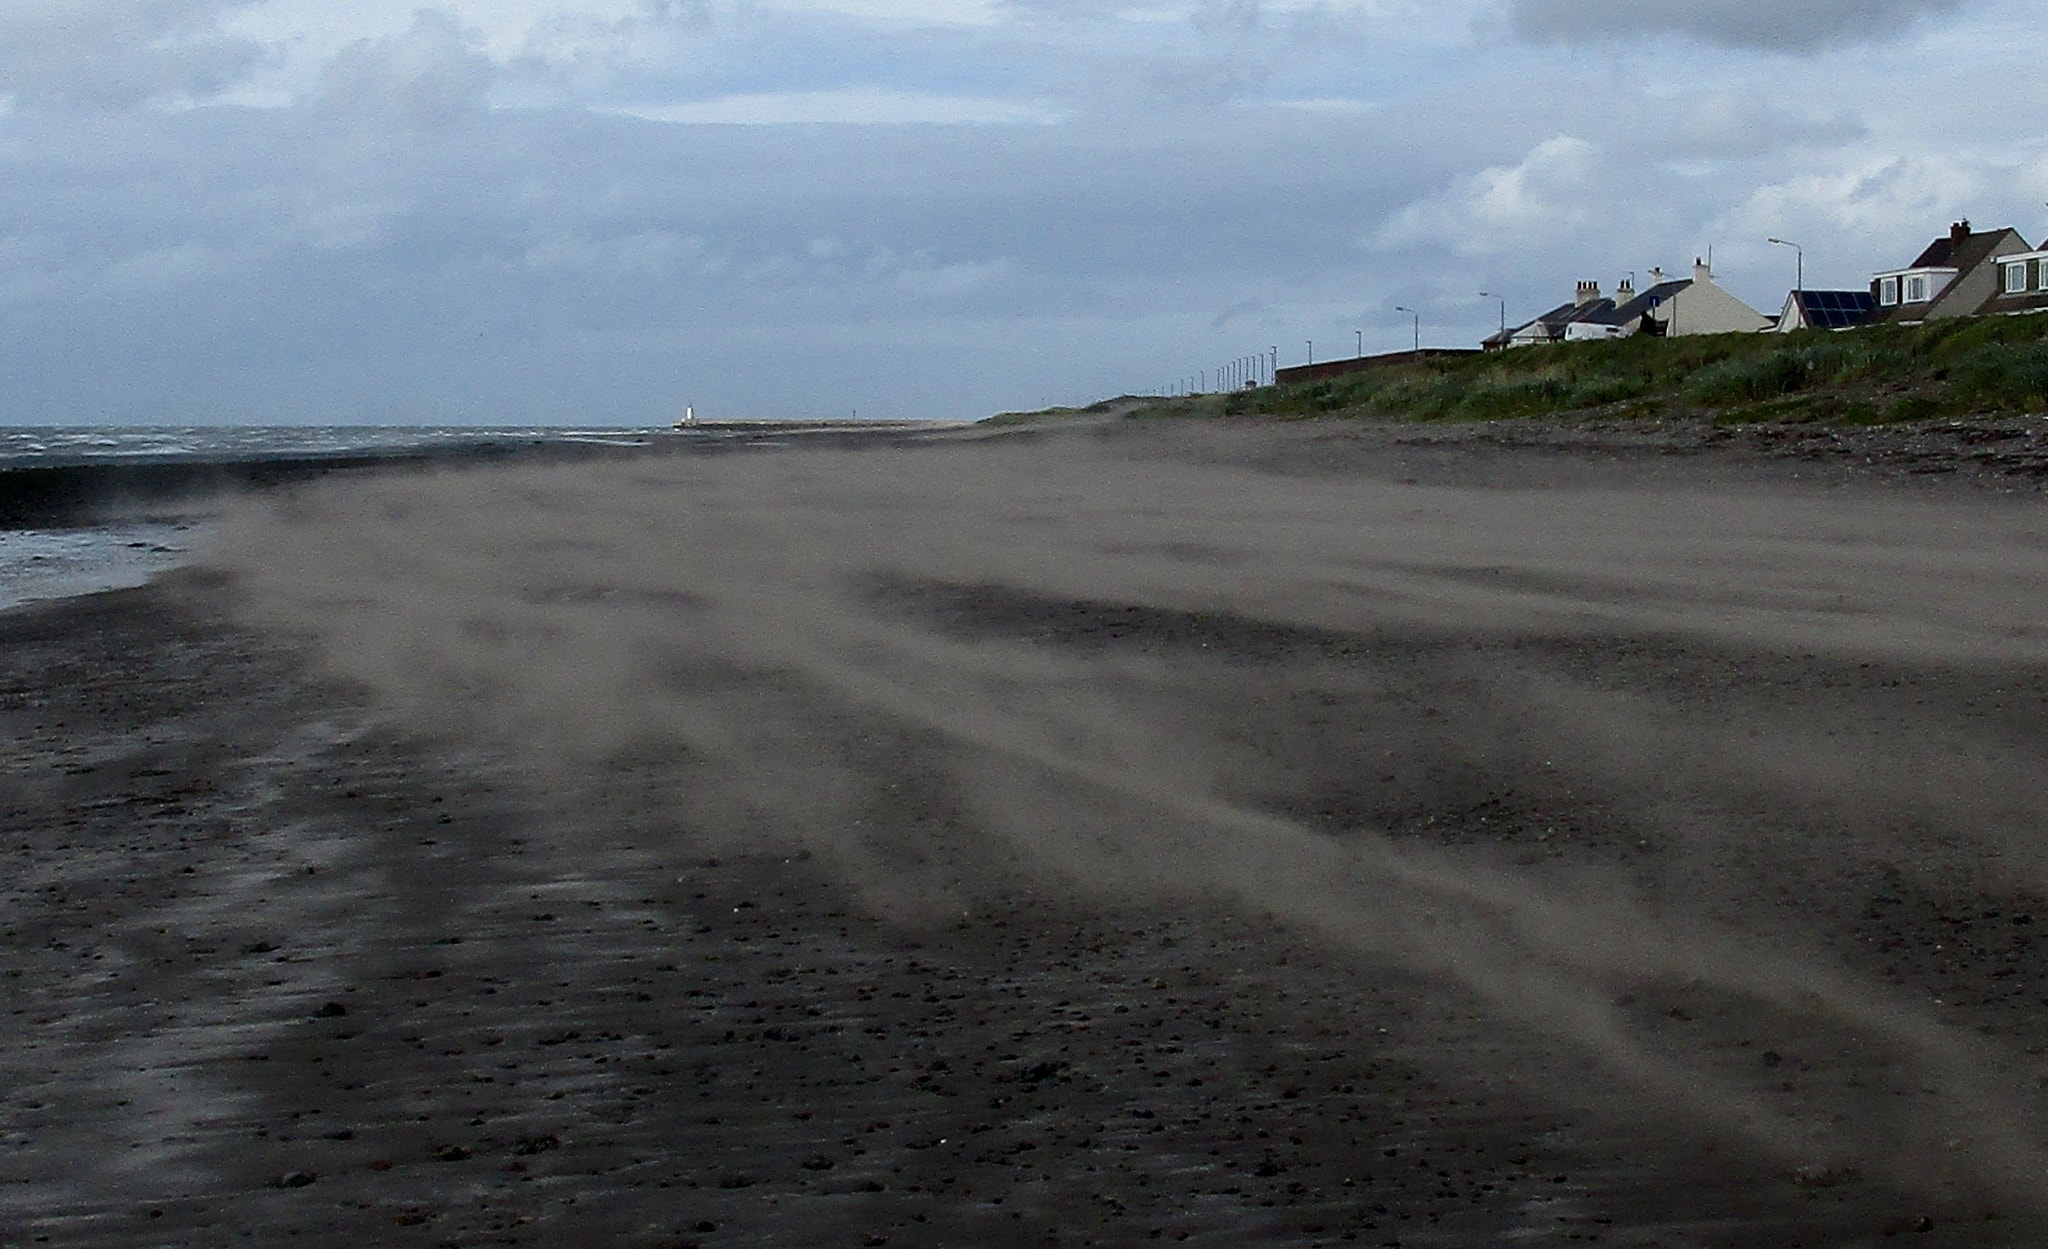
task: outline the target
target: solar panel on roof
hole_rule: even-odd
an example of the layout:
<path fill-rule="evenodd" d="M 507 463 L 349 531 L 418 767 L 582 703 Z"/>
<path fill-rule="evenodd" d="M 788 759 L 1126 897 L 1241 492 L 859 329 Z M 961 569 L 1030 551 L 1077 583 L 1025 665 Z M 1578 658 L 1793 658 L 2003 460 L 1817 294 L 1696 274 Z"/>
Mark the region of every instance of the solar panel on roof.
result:
<path fill-rule="evenodd" d="M 1806 324 L 1818 330 L 1844 330 L 1861 322 L 1876 304 L 1869 291 L 1801 291 L 1796 298 L 1806 318 Z"/>
<path fill-rule="evenodd" d="M 1809 323 L 1819 328 L 1845 328 L 1861 321 L 1875 304 L 1867 291 L 1829 291 L 1809 290 L 1798 293 Z"/>

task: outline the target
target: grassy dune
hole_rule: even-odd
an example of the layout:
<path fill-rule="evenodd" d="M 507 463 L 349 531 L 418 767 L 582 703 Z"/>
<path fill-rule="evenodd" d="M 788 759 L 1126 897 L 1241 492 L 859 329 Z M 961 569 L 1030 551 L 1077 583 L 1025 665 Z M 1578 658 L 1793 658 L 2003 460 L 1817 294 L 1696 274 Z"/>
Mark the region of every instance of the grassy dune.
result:
<path fill-rule="evenodd" d="M 1377 369 L 1299 385 L 1262 387 L 1233 393 L 1159 400 L 1135 411 L 1141 417 L 1222 416 L 1332 417 L 1438 421 L 1564 416 L 1592 419 L 1671 418 L 1729 422 L 1808 422 L 1859 425 L 1989 413 L 2011 414 L 2048 412 L 2048 315 L 1951 320 L 1922 326 L 1873 328 L 1840 333 L 1734 334 L 1666 339 L 1637 338 L 1518 349 L 1487 356 L 1449 359 Z"/>

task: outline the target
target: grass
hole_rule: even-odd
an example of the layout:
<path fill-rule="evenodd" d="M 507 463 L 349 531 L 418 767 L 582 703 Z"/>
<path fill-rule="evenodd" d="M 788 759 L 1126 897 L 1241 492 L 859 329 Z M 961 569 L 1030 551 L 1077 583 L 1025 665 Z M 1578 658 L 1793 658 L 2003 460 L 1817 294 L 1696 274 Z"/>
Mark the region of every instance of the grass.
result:
<path fill-rule="evenodd" d="M 1920 326 L 1883 326 L 1838 333 L 1736 334 L 1660 339 L 1643 337 L 1514 349 L 1507 352 L 1394 365 L 1291 386 L 1270 386 L 1219 395 L 1154 400 L 1133 413 L 1141 417 L 1233 416 L 1470 421 L 1542 416 L 1594 419 L 1702 419 L 1726 422 L 1797 421 L 1858 425 L 1975 415 L 2048 412 L 2048 315 L 1954 319 Z"/>
<path fill-rule="evenodd" d="M 1043 423 L 1111 415 L 1149 407 L 1152 401 L 1144 397 L 1129 395 L 1102 400 L 1081 407 L 1063 406 L 1034 411 L 1004 412 L 983 419 L 976 424 L 993 428 L 1037 425 Z"/>

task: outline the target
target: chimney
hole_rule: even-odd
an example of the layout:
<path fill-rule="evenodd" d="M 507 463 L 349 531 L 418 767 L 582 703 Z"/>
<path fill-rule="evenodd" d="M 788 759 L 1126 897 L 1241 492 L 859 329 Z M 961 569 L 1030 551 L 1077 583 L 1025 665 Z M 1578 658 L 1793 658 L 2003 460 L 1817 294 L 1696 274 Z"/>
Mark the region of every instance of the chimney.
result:
<path fill-rule="evenodd" d="M 1614 302 L 1618 305 L 1624 305 L 1634 298 L 1636 294 L 1632 276 L 1620 281 L 1614 296 Z"/>
<path fill-rule="evenodd" d="M 1693 281 L 1697 283 L 1705 283 L 1711 281 L 1712 274 L 1710 264 L 1696 257 L 1694 266 Z"/>
<path fill-rule="evenodd" d="M 1600 291 L 1598 281 L 1578 281 L 1577 286 L 1575 304 L 1582 307 L 1597 301 L 1600 297 Z"/>
<path fill-rule="evenodd" d="M 1650 282 L 1652 286 L 1660 285 L 1666 281 L 1665 275 L 1661 268 L 1653 266 L 1649 271 Z"/>
<path fill-rule="evenodd" d="M 1959 243 L 1969 238 L 1972 232 L 1969 219 L 1963 219 L 1952 224 L 1950 234 L 1950 242 Z"/>

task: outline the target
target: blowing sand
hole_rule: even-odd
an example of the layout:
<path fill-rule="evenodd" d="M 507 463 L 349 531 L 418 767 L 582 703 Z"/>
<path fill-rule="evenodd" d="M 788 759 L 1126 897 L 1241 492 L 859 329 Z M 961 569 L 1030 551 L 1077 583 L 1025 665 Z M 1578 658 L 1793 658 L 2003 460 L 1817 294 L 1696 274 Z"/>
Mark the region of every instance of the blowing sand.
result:
<path fill-rule="evenodd" d="M 2048 982 L 2036 943 L 2048 917 L 2048 517 L 2041 500 L 1733 463 L 1325 441 L 1304 432 L 1114 427 L 1054 437 L 669 457 L 331 481 L 230 515 L 205 569 L 140 589 L 0 616 L 0 714 L 19 749 L 5 762 L 7 1043 L 0 1051 L 0 1242 L 756 1245 L 1205 1244 L 2035 1245 L 2048 1212 Z"/>

